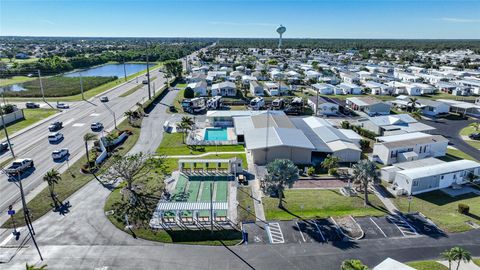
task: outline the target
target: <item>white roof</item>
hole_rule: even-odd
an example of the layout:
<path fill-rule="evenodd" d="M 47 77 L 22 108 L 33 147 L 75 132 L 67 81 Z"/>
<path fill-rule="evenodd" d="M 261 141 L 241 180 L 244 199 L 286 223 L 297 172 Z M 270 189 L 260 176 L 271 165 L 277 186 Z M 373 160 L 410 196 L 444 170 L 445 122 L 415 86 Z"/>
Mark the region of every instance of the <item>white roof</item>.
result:
<path fill-rule="evenodd" d="M 284 146 L 301 148 L 310 149 L 316 149 L 313 145 L 304 134 L 301 130 L 293 128 L 283 128 L 271 127 L 269 128 L 260 128 L 249 130 L 249 132 L 245 133 L 245 140 L 247 149 L 251 150 L 254 149 L 260 149 L 268 147 L 273 147 Z"/>
<path fill-rule="evenodd" d="M 414 139 L 422 138 L 432 136 L 432 135 L 420 132 L 414 132 L 412 133 L 408 133 L 396 135 L 388 136 L 383 136 L 377 137 L 377 140 L 383 142 L 391 142 L 407 140 Z"/>
<path fill-rule="evenodd" d="M 409 266 L 390 258 L 388 258 L 386 259 L 378 265 L 373 268 L 373 270 L 414 270 L 416 269 Z"/>
<path fill-rule="evenodd" d="M 409 169 L 397 172 L 400 174 L 407 176 L 411 179 L 415 179 L 444 174 L 449 173 L 460 171 L 469 170 L 480 167 L 480 164 L 474 161 L 468 160 L 456 160 L 458 161 L 447 162 L 429 166 L 425 167 Z"/>

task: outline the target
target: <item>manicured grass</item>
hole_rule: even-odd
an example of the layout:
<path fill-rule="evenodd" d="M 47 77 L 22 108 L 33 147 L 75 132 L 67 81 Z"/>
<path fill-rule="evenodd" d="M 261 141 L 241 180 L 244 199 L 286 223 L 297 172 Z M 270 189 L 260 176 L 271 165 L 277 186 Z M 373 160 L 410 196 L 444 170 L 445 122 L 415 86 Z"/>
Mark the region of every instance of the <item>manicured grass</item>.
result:
<path fill-rule="evenodd" d="M 137 85 L 133 87 L 129 90 L 121 94 L 120 97 L 124 97 L 129 96 L 129 95 L 134 93 L 135 92 L 139 89 L 140 89 L 145 85 L 141 84 L 138 84 L 140 85 Z"/>
<path fill-rule="evenodd" d="M 217 155 L 213 154 L 200 158 L 203 159 L 227 159 L 235 157 L 242 159 L 242 165 L 245 170 L 247 168 L 246 155 L 247 154 L 221 154 Z M 167 173 L 171 173 L 173 171 L 178 170 L 178 159 L 176 158 L 166 158 L 165 160 L 165 164 Z"/>
<path fill-rule="evenodd" d="M 373 206 L 364 207 L 364 200 L 360 197 L 348 197 L 344 196 L 337 190 L 323 190 L 317 189 L 313 190 L 295 189 L 285 190 L 284 206 L 285 210 L 278 208 L 278 198 L 267 197 L 263 199 L 264 207 L 267 220 L 290 220 L 298 217 L 307 218 L 324 218 L 332 216 L 344 216 L 348 215 L 359 216 L 373 215 L 375 216 L 384 215 L 385 213 L 381 211 L 384 207 L 380 200 L 373 194 L 369 194 L 369 200 Z M 303 210 L 300 208 L 303 204 Z M 363 196 L 361 193 L 359 196 Z"/>
<path fill-rule="evenodd" d="M 465 153 L 457 149 L 448 148 L 447 150 L 447 154 L 446 156 L 441 158 L 442 160 L 451 161 L 461 159 L 465 159 L 472 160 L 476 161 L 476 159 Z"/>
<path fill-rule="evenodd" d="M 181 88 L 180 89 L 172 104 L 175 108 L 175 111 L 178 112 L 182 112 L 183 110 L 181 104 L 181 103 L 184 98 L 184 88 L 179 87 L 180 84 L 177 84 L 175 87 Z M 167 110 L 167 112 L 172 113 L 174 112 L 170 112 L 170 110 Z"/>
<path fill-rule="evenodd" d="M 472 194 L 457 197 L 453 198 L 440 191 L 434 191 L 414 196 L 411 205 L 411 211 L 417 211 L 421 212 L 429 218 L 442 229 L 451 232 L 460 232 L 472 229 L 469 225 L 465 224 L 466 221 L 473 221 L 480 224 L 480 218 L 478 217 L 480 214 L 480 196 Z M 408 211 L 408 199 L 405 197 L 398 197 L 392 200 L 401 211 Z M 471 216 L 460 214 L 457 210 L 459 202 L 470 206 L 470 210 Z"/>
<path fill-rule="evenodd" d="M 241 145 L 230 145 L 208 146 L 189 146 L 183 143 L 183 133 L 164 133 L 164 136 L 160 145 L 156 152 L 160 154 L 169 156 L 176 155 L 195 155 L 202 154 L 208 152 L 237 152 L 244 151 L 244 147 Z"/>
<path fill-rule="evenodd" d="M 477 259 L 472 259 L 473 263 L 480 267 L 480 258 L 475 258 Z"/>
<path fill-rule="evenodd" d="M 93 174 L 84 174 L 80 172 L 82 165 L 86 163 L 86 157 L 84 156 L 70 166 L 70 169 L 61 174 L 61 179 L 58 184 L 55 185 L 55 192 L 57 195 L 59 200 L 63 202 L 67 201 L 69 197 L 94 178 Z M 53 209 L 52 200 L 49 193 L 48 187 L 46 187 L 27 204 L 27 206 L 30 210 L 33 220 L 36 220 Z M 123 144 L 116 148 L 116 152 L 120 155 L 125 155 L 134 146 L 138 139 L 140 133 L 140 129 L 129 126 L 126 120 L 117 126 L 120 130 L 127 129 L 131 130 L 133 133 Z M 95 175 L 100 175 L 105 172 L 110 166 L 110 162 L 108 158 Z M 16 222 L 17 226 L 23 226 L 25 221 L 19 217 L 23 216 L 22 209 L 16 213 Z M 9 221 L 2 226 L 7 227 L 12 227 L 10 219 Z"/>
<path fill-rule="evenodd" d="M 7 128 L 8 133 L 10 136 L 19 131 L 25 128 L 54 114 L 58 112 L 58 110 L 54 109 L 45 109 L 40 108 L 36 109 L 25 109 L 23 110 L 25 119 L 16 122 L 8 125 Z M 0 138 L 4 138 L 5 134 L 2 129 L 2 132 L 0 132 Z"/>
<path fill-rule="evenodd" d="M 137 237 L 153 241 L 168 243 L 175 243 L 201 245 L 211 245 L 215 246 L 224 245 L 234 245 L 240 242 L 242 238 L 241 232 L 234 230 L 214 231 L 213 237 L 208 230 L 172 230 L 168 231 L 162 230 L 153 230 L 149 228 L 144 228 L 134 228 L 133 231 Z M 120 187 L 115 189 L 108 197 L 104 206 L 105 212 L 114 208 L 114 204 L 122 199 L 122 196 L 120 192 L 122 185 Z M 125 223 L 118 220 L 111 214 L 108 218 L 119 230 L 124 230 L 125 226 Z M 128 229 L 127 233 L 132 234 Z M 154 209 L 151 210 L 153 214 Z"/>
<path fill-rule="evenodd" d="M 410 262 L 406 264 L 418 270 L 448 270 L 448 267 L 445 266 L 435 261 L 419 261 L 415 262 Z"/>
<path fill-rule="evenodd" d="M 480 141 L 472 140 L 465 140 L 465 142 L 466 142 L 473 147 L 477 149 L 480 149 Z"/>
<path fill-rule="evenodd" d="M 249 187 L 239 187 L 237 190 L 237 200 L 239 204 L 237 207 L 238 219 L 239 222 L 246 221 L 254 221 L 256 220 L 254 204 L 254 201 L 252 197 L 250 197 L 251 193 L 251 188 Z"/>
<path fill-rule="evenodd" d="M 21 83 L 33 80 L 37 77 L 18 76 L 12 76 L 14 77 L 3 79 L 5 78 L 0 79 L 0 86 L 2 86 L 14 84 Z"/>
<path fill-rule="evenodd" d="M 464 128 L 460 131 L 460 135 L 465 136 L 467 136 L 473 133 L 479 132 L 480 131 L 476 131 L 473 127 L 470 126 L 468 126 Z"/>

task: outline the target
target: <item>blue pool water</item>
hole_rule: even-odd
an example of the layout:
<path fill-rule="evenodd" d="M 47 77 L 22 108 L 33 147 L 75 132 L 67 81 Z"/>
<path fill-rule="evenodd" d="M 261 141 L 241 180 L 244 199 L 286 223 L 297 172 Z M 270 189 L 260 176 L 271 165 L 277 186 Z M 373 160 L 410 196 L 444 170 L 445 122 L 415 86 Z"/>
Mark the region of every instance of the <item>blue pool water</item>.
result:
<path fill-rule="evenodd" d="M 206 130 L 205 128 L 205 133 L 204 140 L 207 141 L 224 141 L 228 140 L 228 138 L 227 129 L 223 128 L 207 128 Z"/>

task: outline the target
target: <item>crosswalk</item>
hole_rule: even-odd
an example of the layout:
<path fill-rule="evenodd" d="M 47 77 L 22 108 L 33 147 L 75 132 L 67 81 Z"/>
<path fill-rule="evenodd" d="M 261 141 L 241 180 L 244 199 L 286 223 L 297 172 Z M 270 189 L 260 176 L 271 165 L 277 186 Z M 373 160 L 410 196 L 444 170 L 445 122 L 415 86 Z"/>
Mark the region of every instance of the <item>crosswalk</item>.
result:
<path fill-rule="evenodd" d="M 282 231 L 278 222 L 271 222 L 266 226 L 269 239 L 270 243 L 273 244 L 281 244 L 285 242 L 284 237 Z"/>

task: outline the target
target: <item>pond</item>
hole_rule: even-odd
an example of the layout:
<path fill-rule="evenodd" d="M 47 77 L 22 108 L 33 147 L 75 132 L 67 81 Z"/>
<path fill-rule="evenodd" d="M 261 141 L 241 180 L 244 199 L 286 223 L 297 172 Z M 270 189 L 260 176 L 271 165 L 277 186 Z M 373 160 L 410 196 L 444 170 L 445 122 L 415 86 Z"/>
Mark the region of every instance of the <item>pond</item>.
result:
<path fill-rule="evenodd" d="M 124 77 L 124 64 L 107 64 L 101 66 L 93 67 L 85 70 L 72 72 L 64 74 L 64 76 L 69 77 L 79 77 L 80 75 L 84 77 L 91 76 L 98 76 L 103 77 L 116 76 L 120 78 Z M 128 76 L 146 69 L 148 64 L 136 63 L 126 63 L 125 66 L 126 75 Z M 154 64 L 149 64 L 150 67 L 154 66 Z"/>

